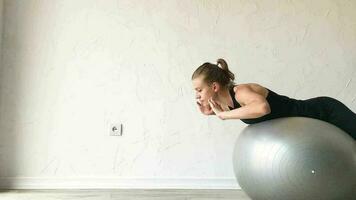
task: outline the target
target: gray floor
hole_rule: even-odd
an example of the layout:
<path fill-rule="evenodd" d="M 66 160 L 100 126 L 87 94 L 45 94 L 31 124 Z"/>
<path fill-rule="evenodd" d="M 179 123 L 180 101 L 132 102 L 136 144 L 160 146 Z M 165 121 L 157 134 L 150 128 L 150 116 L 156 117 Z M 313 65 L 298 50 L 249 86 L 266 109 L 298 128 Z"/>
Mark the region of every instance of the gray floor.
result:
<path fill-rule="evenodd" d="M 0 199 L 3 200 L 70 200 L 109 200 L 219 200 L 250 200 L 242 190 L 220 190 L 184 189 L 110 189 L 106 189 L 80 190 L 75 189 L 71 190 L 0 190 Z"/>

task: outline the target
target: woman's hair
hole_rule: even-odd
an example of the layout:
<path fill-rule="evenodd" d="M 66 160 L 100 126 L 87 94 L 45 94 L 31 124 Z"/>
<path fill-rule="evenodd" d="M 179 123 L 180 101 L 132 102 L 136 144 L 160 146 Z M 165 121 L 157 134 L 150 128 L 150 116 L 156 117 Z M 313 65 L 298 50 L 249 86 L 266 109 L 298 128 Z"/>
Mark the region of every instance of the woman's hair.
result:
<path fill-rule="evenodd" d="M 209 85 L 215 82 L 219 83 L 222 87 L 228 88 L 234 85 L 235 83 L 234 84 L 235 75 L 228 69 L 228 65 L 226 61 L 224 59 L 220 58 L 217 60 L 217 64 L 214 64 L 207 62 L 204 63 L 196 69 L 192 75 L 192 80 L 200 76 L 202 76 L 204 81 L 205 82 Z"/>

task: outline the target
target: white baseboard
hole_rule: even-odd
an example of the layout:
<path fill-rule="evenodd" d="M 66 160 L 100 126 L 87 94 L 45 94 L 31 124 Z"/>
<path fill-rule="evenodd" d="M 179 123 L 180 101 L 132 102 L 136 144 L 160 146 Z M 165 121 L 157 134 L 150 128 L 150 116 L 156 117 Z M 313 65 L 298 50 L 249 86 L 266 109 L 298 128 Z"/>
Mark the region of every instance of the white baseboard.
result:
<path fill-rule="evenodd" d="M 142 178 L 100 177 L 70 177 L 66 178 L 48 177 L 0 177 L 0 189 L 241 189 L 236 180 L 232 178 L 153 178 Z"/>

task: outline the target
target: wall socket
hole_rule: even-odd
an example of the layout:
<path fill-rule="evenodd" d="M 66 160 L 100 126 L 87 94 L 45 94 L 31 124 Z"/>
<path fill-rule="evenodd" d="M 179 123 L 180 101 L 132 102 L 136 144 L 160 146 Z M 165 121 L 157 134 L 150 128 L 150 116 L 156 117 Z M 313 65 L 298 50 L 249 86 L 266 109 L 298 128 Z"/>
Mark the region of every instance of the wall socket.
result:
<path fill-rule="evenodd" d="M 109 129 L 110 136 L 122 136 L 123 130 L 123 124 L 119 123 L 115 123 L 117 124 L 110 124 L 110 131 Z"/>

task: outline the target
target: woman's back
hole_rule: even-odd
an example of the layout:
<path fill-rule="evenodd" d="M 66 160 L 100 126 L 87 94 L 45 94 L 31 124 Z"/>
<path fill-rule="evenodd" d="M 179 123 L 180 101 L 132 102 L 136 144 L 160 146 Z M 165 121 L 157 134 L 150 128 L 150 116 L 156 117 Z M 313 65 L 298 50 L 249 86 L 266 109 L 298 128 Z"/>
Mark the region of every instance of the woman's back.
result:
<path fill-rule="evenodd" d="M 261 117 L 250 119 L 240 119 L 245 123 L 252 124 L 272 119 L 283 117 L 307 117 L 317 119 L 331 123 L 340 128 L 349 134 L 356 140 L 356 114 L 345 105 L 338 100 L 327 96 L 320 96 L 303 100 L 299 100 L 287 97 L 287 96 L 278 94 L 268 88 L 264 88 L 269 92 L 267 92 L 266 99 L 270 107 L 271 112 Z M 242 106 L 236 101 L 235 93 L 233 87 L 229 89 L 229 91 L 231 96 L 234 104 L 234 108 L 238 108 Z M 263 88 L 261 91 L 263 92 Z"/>
<path fill-rule="evenodd" d="M 264 96 L 269 104 L 271 112 L 270 113 L 258 118 L 248 119 L 241 119 L 244 123 L 251 124 L 256 123 L 267 120 L 281 117 L 285 117 L 297 114 L 295 109 L 294 108 L 298 101 L 298 100 L 293 99 L 283 95 L 280 95 L 269 89 L 253 83 L 248 83 L 250 84 L 244 84 L 250 86 L 254 91 Z M 236 100 L 235 96 L 235 93 L 233 88 L 232 86 L 229 90 L 231 96 L 233 100 L 234 106 L 234 108 L 238 108 L 244 105 L 242 104 L 244 103 L 240 103 Z"/>

